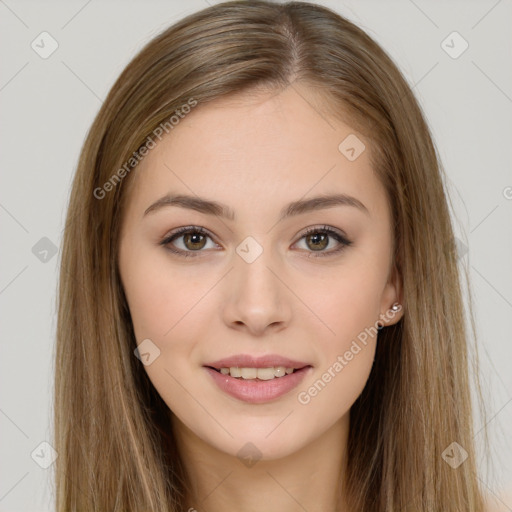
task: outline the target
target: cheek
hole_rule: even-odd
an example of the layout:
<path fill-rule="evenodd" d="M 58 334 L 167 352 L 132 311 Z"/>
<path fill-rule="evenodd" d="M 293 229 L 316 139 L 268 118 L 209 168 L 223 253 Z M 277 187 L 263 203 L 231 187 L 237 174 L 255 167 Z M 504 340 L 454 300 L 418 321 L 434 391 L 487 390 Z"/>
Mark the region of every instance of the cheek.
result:
<path fill-rule="evenodd" d="M 326 421 L 335 421 L 336 417 L 347 412 L 364 388 L 371 370 L 375 353 L 379 315 L 380 301 L 386 275 L 384 264 L 366 259 L 364 263 L 352 263 L 332 273 L 328 283 L 321 287 L 309 288 L 309 294 L 304 289 L 302 297 L 308 297 L 305 301 L 316 314 L 319 331 L 323 333 L 315 338 L 319 364 L 314 376 L 302 386 L 297 398 L 299 403 L 318 414 L 324 414 Z"/>
<path fill-rule="evenodd" d="M 306 288 L 299 292 L 311 311 L 315 312 L 320 329 L 323 333 L 319 338 L 324 345 L 322 352 L 332 358 L 333 353 L 346 350 L 352 340 L 367 328 L 374 326 L 379 319 L 381 296 L 383 291 L 385 278 L 385 270 L 377 266 L 358 264 L 339 268 L 336 272 L 332 272 L 328 280 L 321 286 L 312 287 L 310 281 Z"/>
<path fill-rule="evenodd" d="M 151 359 L 144 369 L 158 392 L 169 406 L 183 403 L 183 389 L 179 382 L 187 383 L 187 368 L 185 363 L 191 361 L 194 349 L 201 336 L 193 331 L 200 328 L 201 322 L 197 322 L 197 315 L 204 314 L 201 298 L 206 292 L 205 283 L 201 284 L 188 268 L 172 268 L 164 251 L 160 254 L 156 251 L 143 250 L 134 248 L 134 250 L 121 255 L 123 285 L 130 312 L 137 345 L 143 343 Z M 148 345 L 147 338 L 153 342 Z"/>
<path fill-rule="evenodd" d="M 327 426 L 331 425 L 347 414 L 363 390 L 366 384 L 371 371 L 375 352 L 375 338 L 368 338 L 365 344 L 356 340 L 347 344 L 346 350 L 340 350 L 332 354 L 327 364 L 316 372 L 314 378 L 305 384 L 298 390 L 297 397 L 298 406 L 308 418 L 321 418 L 322 423 Z"/>
<path fill-rule="evenodd" d="M 332 424 L 347 413 L 366 385 L 374 360 L 377 336 L 376 323 L 378 316 L 379 302 L 377 298 L 380 286 L 378 275 L 353 273 L 348 275 L 340 275 L 330 286 L 330 293 L 312 299 L 317 304 L 312 307 L 330 329 L 322 329 L 326 333 L 315 339 L 319 363 L 313 376 L 302 385 L 297 394 L 297 401 L 311 417 L 322 417 L 322 421 L 327 425 Z"/>
<path fill-rule="evenodd" d="M 180 410 L 183 405 L 183 385 L 189 388 L 195 388 L 195 381 L 191 379 L 190 371 L 198 371 L 199 367 L 201 342 L 208 338 L 210 322 L 205 320 L 211 316 L 213 294 L 209 293 L 218 278 L 206 269 L 201 273 L 192 265 L 171 264 L 165 250 L 159 251 L 134 247 L 127 258 L 121 258 L 123 283 L 131 315 L 137 345 L 148 339 L 153 343 L 144 345 L 157 356 L 148 364 L 144 368 L 153 384 L 169 407 Z"/>
<path fill-rule="evenodd" d="M 201 285 L 196 280 L 190 270 L 184 268 L 173 268 L 169 262 L 164 250 L 160 251 L 152 251 L 136 250 L 127 257 L 121 259 L 124 271 L 123 285 L 130 310 L 135 333 L 138 342 L 146 338 L 155 339 L 159 345 L 163 342 L 172 338 L 173 331 L 179 329 L 180 319 L 184 319 L 201 297 Z"/>

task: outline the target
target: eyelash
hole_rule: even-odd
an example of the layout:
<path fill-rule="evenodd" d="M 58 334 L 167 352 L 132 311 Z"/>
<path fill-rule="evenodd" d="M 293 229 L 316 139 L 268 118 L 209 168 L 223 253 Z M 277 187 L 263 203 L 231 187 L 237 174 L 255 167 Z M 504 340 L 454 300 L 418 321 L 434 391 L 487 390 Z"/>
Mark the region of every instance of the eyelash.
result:
<path fill-rule="evenodd" d="M 299 241 L 311 234 L 316 233 L 325 234 L 335 239 L 340 244 L 336 249 L 328 251 L 318 251 L 320 252 L 310 251 L 309 257 L 324 257 L 334 255 L 339 253 L 347 247 L 351 246 L 353 242 L 349 240 L 344 236 L 328 226 L 324 226 L 322 227 L 313 227 L 304 232 L 299 240 Z M 185 234 L 197 233 L 208 237 L 213 240 L 212 236 L 203 228 L 199 226 L 188 226 L 179 228 L 165 238 L 159 243 L 171 252 L 180 256 L 187 257 L 196 257 L 203 250 L 193 251 L 185 251 L 173 248 L 170 245 L 174 240 Z"/>

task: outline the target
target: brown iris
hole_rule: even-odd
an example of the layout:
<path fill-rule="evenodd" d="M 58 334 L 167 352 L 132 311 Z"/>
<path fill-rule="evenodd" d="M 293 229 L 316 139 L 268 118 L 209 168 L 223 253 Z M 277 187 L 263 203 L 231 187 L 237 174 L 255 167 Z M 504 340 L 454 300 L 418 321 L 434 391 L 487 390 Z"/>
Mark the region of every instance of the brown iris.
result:
<path fill-rule="evenodd" d="M 309 242 L 312 241 L 316 245 L 310 246 L 311 249 L 315 251 L 324 249 L 328 244 L 328 240 L 329 236 L 327 234 L 321 233 L 315 233 L 310 235 L 306 236 L 306 242 L 309 247 Z"/>
<path fill-rule="evenodd" d="M 183 235 L 183 240 L 186 247 L 191 250 L 198 250 L 202 249 L 205 245 L 206 240 L 206 236 L 198 233 L 187 233 Z M 190 241 L 190 246 L 189 244 Z"/>

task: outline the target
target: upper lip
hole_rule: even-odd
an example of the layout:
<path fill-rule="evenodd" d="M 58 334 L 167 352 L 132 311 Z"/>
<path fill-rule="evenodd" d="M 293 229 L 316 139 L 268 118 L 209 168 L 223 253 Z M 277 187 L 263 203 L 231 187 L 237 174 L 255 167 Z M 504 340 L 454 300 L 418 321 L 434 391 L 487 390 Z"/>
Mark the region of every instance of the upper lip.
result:
<path fill-rule="evenodd" d="M 280 367 L 300 369 L 306 366 L 311 366 L 307 363 L 294 360 L 279 355 L 271 354 L 260 356 L 252 356 L 248 354 L 239 354 L 212 362 L 203 366 L 209 366 L 217 369 L 234 367 L 245 368 L 259 368 Z"/>

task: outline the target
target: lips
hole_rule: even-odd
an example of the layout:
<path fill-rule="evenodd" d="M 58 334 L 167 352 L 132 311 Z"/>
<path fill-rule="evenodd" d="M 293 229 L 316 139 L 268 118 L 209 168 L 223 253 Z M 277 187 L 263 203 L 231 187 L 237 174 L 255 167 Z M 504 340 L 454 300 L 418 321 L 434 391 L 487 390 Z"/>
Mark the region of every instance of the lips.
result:
<path fill-rule="evenodd" d="M 287 395 L 294 389 L 309 375 L 313 372 L 313 367 L 307 366 L 298 369 L 287 375 L 269 380 L 246 380 L 233 377 L 229 375 L 224 375 L 208 366 L 204 369 L 215 385 L 224 393 L 238 400 L 251 404 L 261 404 L 271 402 Z"/>
<path fill-rule="evenodd" d="M 241 368 L 260 368 L 279 367 L 292 368 L 296 370 L 303 368 L 307 366 L 311 366 L 309 363 L 295 360 L 279 355 L 271 354 L 260 356 L 252 356 L 248 354 L 240 354 L 205 364 L 204 366 L 215 369 L 236 367 Z"/>
<path fill-rule="evenodd" d="M 285 395 L 298 386 L 301 381 L 314 370 L 311 364 L 275 354 L 269 354 L 258 356 L 254 356 L 247 354 L 240 354 L 213 361 L 203 366 L 219 389 L 234 398 L 252 404 L 260 404 L 275 400 Z"/>

